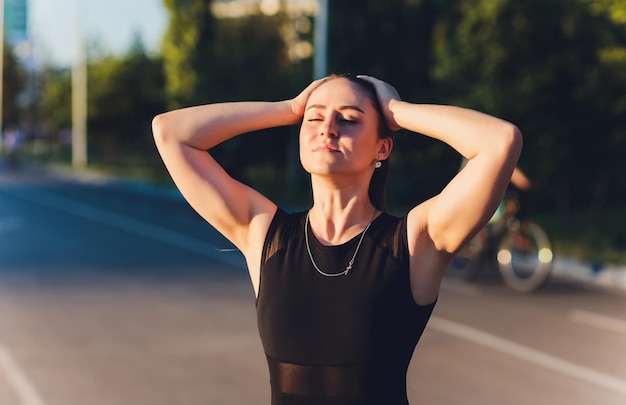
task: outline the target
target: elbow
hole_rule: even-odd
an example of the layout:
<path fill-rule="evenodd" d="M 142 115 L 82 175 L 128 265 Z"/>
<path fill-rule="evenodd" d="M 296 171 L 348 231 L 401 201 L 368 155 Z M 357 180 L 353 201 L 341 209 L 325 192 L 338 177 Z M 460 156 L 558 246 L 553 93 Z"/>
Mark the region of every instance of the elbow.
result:
<path fill-rule="evenodd" d="M 164 113 L 158 115 L 154 117 L 151 124 L 153 137 L 157 145 L 166 142 L 166 135 L 168 132 L 166 129 L 167 120 L 166 115 L 168 113 Z"/>
<path fill-rule="evenodd" d="M 523 144 L 523 136 L 521 130 L 516 126 L 512 124 L 510 125 L 512 126 L 511 135 L 512 140 L 511 142 L 513 151 L 516 157 L 516 160 L 520 156 Z"/>
<path fill-rule="evenodd" d="M 519 157 L 521 153 L 523 142 L 523 138 L 521 130 L 515 125 L 508 122 L 504 127 L 500 138 L 502 142 L 503 149 L 506 151 L 505 154 L 516 161 Z"/>
<path fill-rule="evenodd" d="M 521 131 L 517 126 L 513 124 L 509 124 L 510 126 L 509 132 L 512 139 L 512 143 L 516 145 L 517 147 L 521 149 L 523 140 L 523 136 Z"/>

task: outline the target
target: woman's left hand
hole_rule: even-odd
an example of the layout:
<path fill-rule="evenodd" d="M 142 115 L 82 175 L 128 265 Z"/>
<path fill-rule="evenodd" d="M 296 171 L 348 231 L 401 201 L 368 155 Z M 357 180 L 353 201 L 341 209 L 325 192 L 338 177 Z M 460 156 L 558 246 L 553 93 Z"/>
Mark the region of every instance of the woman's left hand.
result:
<path fill-rule="evenodd" d="M 356 76 L 373 84 L 375 88 L 379 102 L 383 110 L 387 126 L 393 131 L 397 131 L 403 128 L 396 122 L 390 106 L 393 102 L 401 100 L 399 94 L 395 88 L 389 84 L 381 80 L 371 76 L 363 75 Z"/>

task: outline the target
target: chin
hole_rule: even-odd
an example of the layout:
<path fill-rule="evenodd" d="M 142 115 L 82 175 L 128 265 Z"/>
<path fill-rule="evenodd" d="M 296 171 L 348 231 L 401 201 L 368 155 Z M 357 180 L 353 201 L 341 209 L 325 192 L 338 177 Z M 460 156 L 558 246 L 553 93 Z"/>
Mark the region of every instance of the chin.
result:
<path fill-rule="evenodd" d="M 301 163 L 305 171 L 311 174 L 331 174 L 338 169 L 338 164 L 331 162 L 317 161 L 315 162 Z"/>

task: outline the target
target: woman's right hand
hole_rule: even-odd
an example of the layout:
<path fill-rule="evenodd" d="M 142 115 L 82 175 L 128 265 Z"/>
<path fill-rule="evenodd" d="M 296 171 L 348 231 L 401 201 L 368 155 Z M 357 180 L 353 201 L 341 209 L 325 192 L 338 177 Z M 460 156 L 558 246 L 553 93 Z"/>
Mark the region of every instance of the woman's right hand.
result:
<path fill-rule="evenodd" d="M 327 78 L 321 78 L 323 79 L 318 79 L 309 84 L 301 93 L 294 98 L 288 101 L 291 105 L 292 110 L 298 119 L 302 119 L 304 115 L 306 107 L 309 97 L 313 91 L 323 83 Z"/>

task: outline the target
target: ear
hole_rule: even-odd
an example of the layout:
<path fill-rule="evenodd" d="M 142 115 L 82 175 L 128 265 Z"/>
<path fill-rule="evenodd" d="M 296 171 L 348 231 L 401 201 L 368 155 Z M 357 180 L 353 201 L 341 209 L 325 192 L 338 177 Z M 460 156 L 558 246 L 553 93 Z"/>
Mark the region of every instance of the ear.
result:
<path fill-rule="evenodd" d="M 377 160 L 379 161 L 386 160 L 389 156 L 393 147 L 393 139 L 390 137 L 386 138 L 384 138 L 379 140 L 379 147 L 377 156 Z"/>

